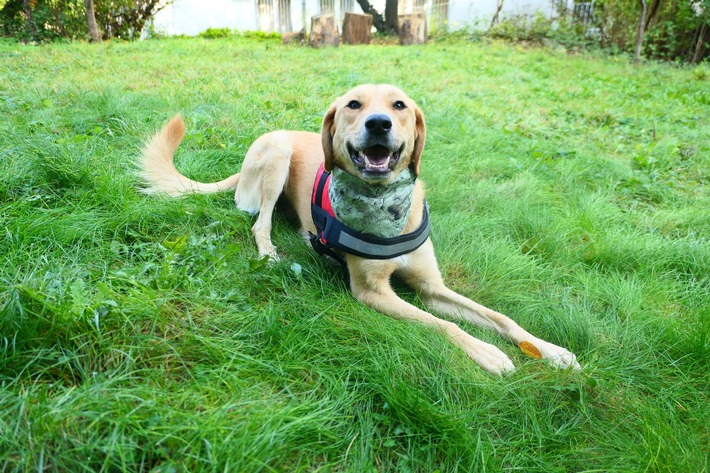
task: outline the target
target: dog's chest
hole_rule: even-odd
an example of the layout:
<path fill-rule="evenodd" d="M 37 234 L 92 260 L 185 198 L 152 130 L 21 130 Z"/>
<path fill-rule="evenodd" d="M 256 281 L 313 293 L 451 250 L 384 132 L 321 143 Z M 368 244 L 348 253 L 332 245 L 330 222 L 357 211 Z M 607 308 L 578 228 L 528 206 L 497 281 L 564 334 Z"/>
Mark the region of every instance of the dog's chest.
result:
<path fill-rule="evenodd" d="M 336 168 L 333 172 L 328 193 L 334 213 L 339 220 L 350 227 L 361 232 L 385 238 L 395 237 L 401 234 L 408 219 L 411 209 L 415 179 L 409 170 L 405 170 L 398 175 L 393 182 L 387 185 L 374 185 L 368 184 L 352 176 L 346 172 Z"/>

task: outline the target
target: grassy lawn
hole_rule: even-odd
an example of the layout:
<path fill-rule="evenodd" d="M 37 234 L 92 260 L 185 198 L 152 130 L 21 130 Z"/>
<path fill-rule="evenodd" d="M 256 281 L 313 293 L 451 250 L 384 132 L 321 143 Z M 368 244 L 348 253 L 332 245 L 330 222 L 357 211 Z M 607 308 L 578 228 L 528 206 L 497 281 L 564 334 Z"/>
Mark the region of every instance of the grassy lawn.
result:
<path fill-rule="evenodd" d="M 279 42 L 237 39 L 183 39 L 98 45 L 0 46 L 0 471 L 173 471 L 708 472 L 710 436 L 710 86 L 707 70 L 654 64 L 633 68 L 626 59 L 518 47 L 492 42 L 439 42 L 422 47 L 374 46 L 320 50 L 282 46 Z M 178 111 L 187 119 L 188 135 L 177 157 L 178 167 L 192 178 L 213 181 L 236 172 L 251 141 L 264 132 L 278 128 L 316 130 L 330 101 L 353 85 L 370 82 L 394 83 L 419 102 L 427 117 L 428 137 L 422 168 L 430 205 L 434 240 L 443 273 L 451 288 L 506 314 L 538 336 L 576 352 L 582 372 L 555 371 L 484 330 L 465 325 L 467 331 L 504 349 L 519 369 L 503 379 L 491 377 L 433 331 L 388 318 L 357 304 L 349 294 L 344 272 L 317 257 L 295 234 L 290 218 L 276 217 L 274 239 L 283 261 L 268 266 L 258 260 L 250 229 L 253 218 L 234 210 L 231 194 L 170 199 L 146 197 L 136 191 L 133 162 L 144 139 Z M 418 305 L 417 295 L 404 290 L 404 297 Z"/>

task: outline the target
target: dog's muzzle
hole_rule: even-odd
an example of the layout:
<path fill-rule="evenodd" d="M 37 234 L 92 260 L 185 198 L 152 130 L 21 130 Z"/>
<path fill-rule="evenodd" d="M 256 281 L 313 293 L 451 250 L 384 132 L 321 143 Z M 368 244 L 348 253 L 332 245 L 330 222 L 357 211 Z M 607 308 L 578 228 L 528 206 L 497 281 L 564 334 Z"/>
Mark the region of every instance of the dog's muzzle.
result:
<path fill-rule="evenodd" d="M 352 162 L 360 172 L 371 175 L 374 177 L 385 177 L 393 170 L 401 155 L 404 145 L 403 145 L 396 151 L 392 151 L 387 147 L 379 144 L 367 147 L 359 151 L 353 146 L 349 144 L 348 148 Z"/>

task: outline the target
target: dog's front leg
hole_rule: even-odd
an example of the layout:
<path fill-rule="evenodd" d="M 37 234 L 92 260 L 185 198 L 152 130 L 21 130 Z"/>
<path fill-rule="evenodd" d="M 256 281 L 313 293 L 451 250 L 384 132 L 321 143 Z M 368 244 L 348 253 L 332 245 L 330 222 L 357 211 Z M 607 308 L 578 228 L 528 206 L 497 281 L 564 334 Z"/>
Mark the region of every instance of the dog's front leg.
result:
<path fill-rule="evenodd" d="M 581 369 L 574 354 L 563 348 L 536 337 L 525 330 L 512 320 L 504 315 L 479 304 L 453 291 L 442 284 L 438 285 L 423 284 L 419 287 L 424 303 L 434 311 L 456 319 L 463 319 L 474 324 L 490 328 L 494 330 L 517 345 L 527 353 L 533 356 L 538 356 L 546 360 L 555 367 Z"/>
<path fill-rule="evenodd" d="M 543 358 L 555 367 L 581 369 L 574 354 L 565 349 L 534 336 L 519 326 L 516 322 L 504 315 L 475 302 L 461 295 L 446 287 L 440 274 L 431 243 L 427 242 L 410 258 L 406 267 L 401 270 L 399 274 L 413 287 L 418 291 L 427 307 L 435 312 L 456 320 L 465 320 L 473 324 L 491 329 L 514 343 L 530 355 Z"/>
<path fill-rule="evenodd" d="M 506 354 L 495 346 L 474 338 L 454 323 L 440 319 L 410 304 L 398 297 L 391 287 L 389 279 L 394 269 L 386 262 L 366 260 L 352 261 L 356 258 L 348 258 L 348 263 L 351 279 L 351 288 L 354 296 L 362 303 L 378 311 L 395 318 L 420 323 L 432 328 L 447 336 L 451 342 L 458 346 L 483 369 L 498 375 L 514 370 L 514 366 Z"/>

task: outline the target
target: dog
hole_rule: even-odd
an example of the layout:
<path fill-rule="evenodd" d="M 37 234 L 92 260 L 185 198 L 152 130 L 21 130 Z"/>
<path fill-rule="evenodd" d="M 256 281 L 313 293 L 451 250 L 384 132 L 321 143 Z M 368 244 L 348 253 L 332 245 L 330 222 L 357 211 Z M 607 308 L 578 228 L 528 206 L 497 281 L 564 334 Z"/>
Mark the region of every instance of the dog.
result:
<path fill-rule="evenodd" d="M 249 147 L 240 172 L 218 182 L 202 183 L 189 179 L 175 168 L 173 156 L 185 133 L 185 123 L 178 114 L 145 143 L 139 165 L 145 193 L 178 196 L 234 190 L 236 206 L 243 211 L 258 215 L 252 229 L 259 255 L 278 259 L 271 239 L 272 215 L 277 201 L 283 194 L 296 212 L 304 238 L 310 234 L 315 246 L 327 243 L 317 227 L 314 206 L 314 182 L 321 173 L 331 173 L 328 193 L 334 200 L 334 217 L 345 219 L 344 225 L 363 238 L 371 234 L 385 242 L 420 231 L 418 243 L 404 254 L 386 256 L 354 254 L 339 247 L 328 249 L 330 254 L 342 260 L 347 267 L 352 294 L 361 303 L 394 318 L 423 324 L 441 333 L 486 371 L 500 375 L 514 370 L 514 365 L 506 354 L 493 345 L 474 338 L 452 321 L 441 319 L 401 299 L 393 290 L 390 281 L 393 274 L 415 289 L 428 309 L 455 321 L 464 321 L 491 329 L 517 345 L 529 356 L 546 359 L 554 367 L 580 369 L 575 355 L 565 349 L 535 337 L 506 316 L 483 306 L 447 288 L 439 270 L 431 239 L 421 230 L 428 215 L 423 186 L 418 178 L 426 136 L 424 115 L 416 103 L 396 87 L 389 85 L 360 85 L 335 100 L 325 113 L 320 134 L 300 131 L 275 131 L 262 135 Z"/>

